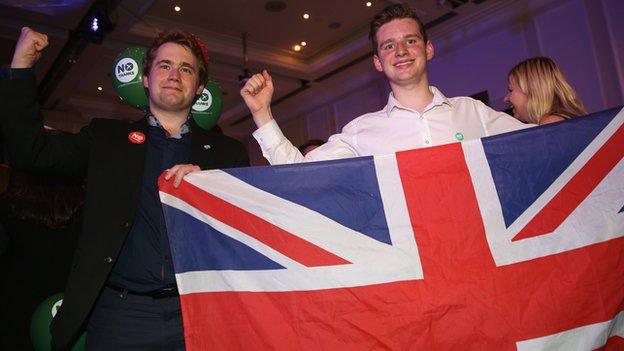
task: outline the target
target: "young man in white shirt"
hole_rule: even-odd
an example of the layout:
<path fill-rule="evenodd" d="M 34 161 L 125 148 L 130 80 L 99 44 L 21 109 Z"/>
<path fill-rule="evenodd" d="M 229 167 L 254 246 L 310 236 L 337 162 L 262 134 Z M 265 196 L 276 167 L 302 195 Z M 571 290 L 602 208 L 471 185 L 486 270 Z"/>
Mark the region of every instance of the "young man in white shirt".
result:
<path fill-rule="evenodd" d="M 428 39 L 422 23 L 414 11 L 405 5 L 397 4 L 387 7 L 375 16 L 371 24 L 370 36 L 373 46 L 373 62 L 376 69 L 385 74 L 391 87 L 388 103 L 382 110 L 360 116 L 345 126 L 341 133 L 331 136 L 326 143 L 304 156 L 284 136 L 272 116 L 270 105 L 274 89 L 271 76 L 265 71 L 250 78 L 241 90 L 241 94 L 249 109 L 258 128 L 253 134 L 260 145 L 264 155 L 271 164 L 281 164 L 383 154 L 477 138 L 530 127 L 507 115 L 493 110 L 481 102 L 468 97 L 447 98 L 437 89 L 429 84 L 426 63 L 434 57 L 434 47 Z"/>

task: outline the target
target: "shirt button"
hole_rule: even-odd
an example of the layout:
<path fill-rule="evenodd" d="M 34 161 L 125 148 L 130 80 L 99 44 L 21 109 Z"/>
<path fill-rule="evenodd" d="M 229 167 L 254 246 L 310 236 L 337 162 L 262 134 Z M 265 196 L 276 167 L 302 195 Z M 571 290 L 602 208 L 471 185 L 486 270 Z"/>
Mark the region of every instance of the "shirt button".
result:
<path fill-rule="evenodd" d="M 429 144 L 431 142 L 429 140 L 425 140 L 425 144 Z"/>
<path fill-rule="evenodd" d="M 110 263 L 114 260 L 110 257 L 106 257 L 104 260 L 105 263 Z"/>

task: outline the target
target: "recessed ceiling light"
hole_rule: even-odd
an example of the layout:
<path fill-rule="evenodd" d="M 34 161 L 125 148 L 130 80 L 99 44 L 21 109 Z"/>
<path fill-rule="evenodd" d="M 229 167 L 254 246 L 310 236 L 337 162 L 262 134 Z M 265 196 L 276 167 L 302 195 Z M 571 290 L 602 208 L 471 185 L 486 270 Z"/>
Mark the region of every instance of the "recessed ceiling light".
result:
<path fill-rule="evenodd" d="M 299 52 L 301 50 L 301 46 L 299 45 L 294 45 L 293 48 L 294 51 Z"/>
<path fill-rule="evenodd" d="M 309 19 L 310 17 L 311 16 L 307 13 L 304 13 L 302 17 L 305 19 Z"/>
<path fill-rule="evenodd" d="M 98 91 L 102 91 L 104 89 L 100 86 L 98 86 L 97 89 Z"/>
<path fill-rule="evenodd" d="M 176 5 L 175 7 L 174 5 L 174 9 L 176 12 L 180 12 L 181 11 L 181 7 Z"/>
<path fill-rule="evenodd" d="M 370 1 L 368 1 L 364 4 L 368 7 L 371 7 L 372 6 L 372 2 Z"/>
<path fill-rule="evenodd" d="M 304 48 L 307 44 L 307 42 L 303 41 L 301 43 L 302 48 L 303 46 Z"/>

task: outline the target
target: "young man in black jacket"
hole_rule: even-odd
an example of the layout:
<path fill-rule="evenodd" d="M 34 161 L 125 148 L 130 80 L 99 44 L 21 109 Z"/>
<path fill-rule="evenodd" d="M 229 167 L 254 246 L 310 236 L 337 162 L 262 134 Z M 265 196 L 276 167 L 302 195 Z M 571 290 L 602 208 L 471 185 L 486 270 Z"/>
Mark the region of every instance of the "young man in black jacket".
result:
<path fill-rule="evenodd" d="M 243 146 L 233 139 L 202 129 L 189 117 L 191 106 L 206 82 L 208 57 L 204 45 L 198 37 L 183 31 L 165 31 L 156 39 L 146 56 L 144 64 L 144 84 L 149 94 L 150 112 L 138 122 L 130 123 L 117 120 L 95 119 L 79 133 L 51 136 L 44 133 L 37 100 L 36 82 L 32 68 L 48 44 L 47 36 L 26 27 L 21 32 L 10 67 L 3 72 L 4 79 L 0 80 L 0 101 L 4 111 L 0 121 L 13 166 L 32 172 L 75 178 L 87 177 L 87 191 L 82 232 L 74 258 L 62 306 L 51 324 L 52 347 L 60 348 L 70 344 L 78 335 L 83 325 L 87 325 L 87 350 L 159 349 L 184 350 L 184 342 L 181 315 L 167 235 L 156 183 L 159 175 L 169 168 L 167 179 L 178 184 L 186 173 L 201 169 L 248 166 L 248 158 Z"/>

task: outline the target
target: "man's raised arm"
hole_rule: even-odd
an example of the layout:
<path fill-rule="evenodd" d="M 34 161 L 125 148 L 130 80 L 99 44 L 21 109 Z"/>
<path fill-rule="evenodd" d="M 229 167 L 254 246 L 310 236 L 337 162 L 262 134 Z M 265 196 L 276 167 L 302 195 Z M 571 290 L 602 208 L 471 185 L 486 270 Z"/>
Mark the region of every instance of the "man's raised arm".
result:
<path fill-rule="evenodd" d="M 255 74 L 245 84 L 240 93 L 251 113 L 258 129 L 253 134 L 254 138 L 258 141 L 264 157 L 273 165 L 325 160 L 359 156 L 352 147 L 350 142 L 351 136 L 344 132 L 334 136 L 325 144 L 309 153 L 304 157 L 298 149 L 284 135 L 275 121 L 271 112 L 271 102 L 274 89 L 272 78 L 265 69 L 261 74 Z"/>
<path fill-rule="evenodd" d="M 39 108 L 35 75 L 33 67 L 41 57 L 48 44 L 48 35 L 38 32 L 28 27 L 23 27 L 18 38 L 10 67 L 1 68 L 2 72 L 0 82 L 0 105 L 4 107 L 0 120 L 2 127 L 2 135 L 12 162 L 12 166 L 28 172 L 72 178 L 82 178 L 85 174 L 88 160 L 91 132 L 85 129 L 77 134 L 62 133 L 54 136 L 45 133 L 41 114 Z"/>

